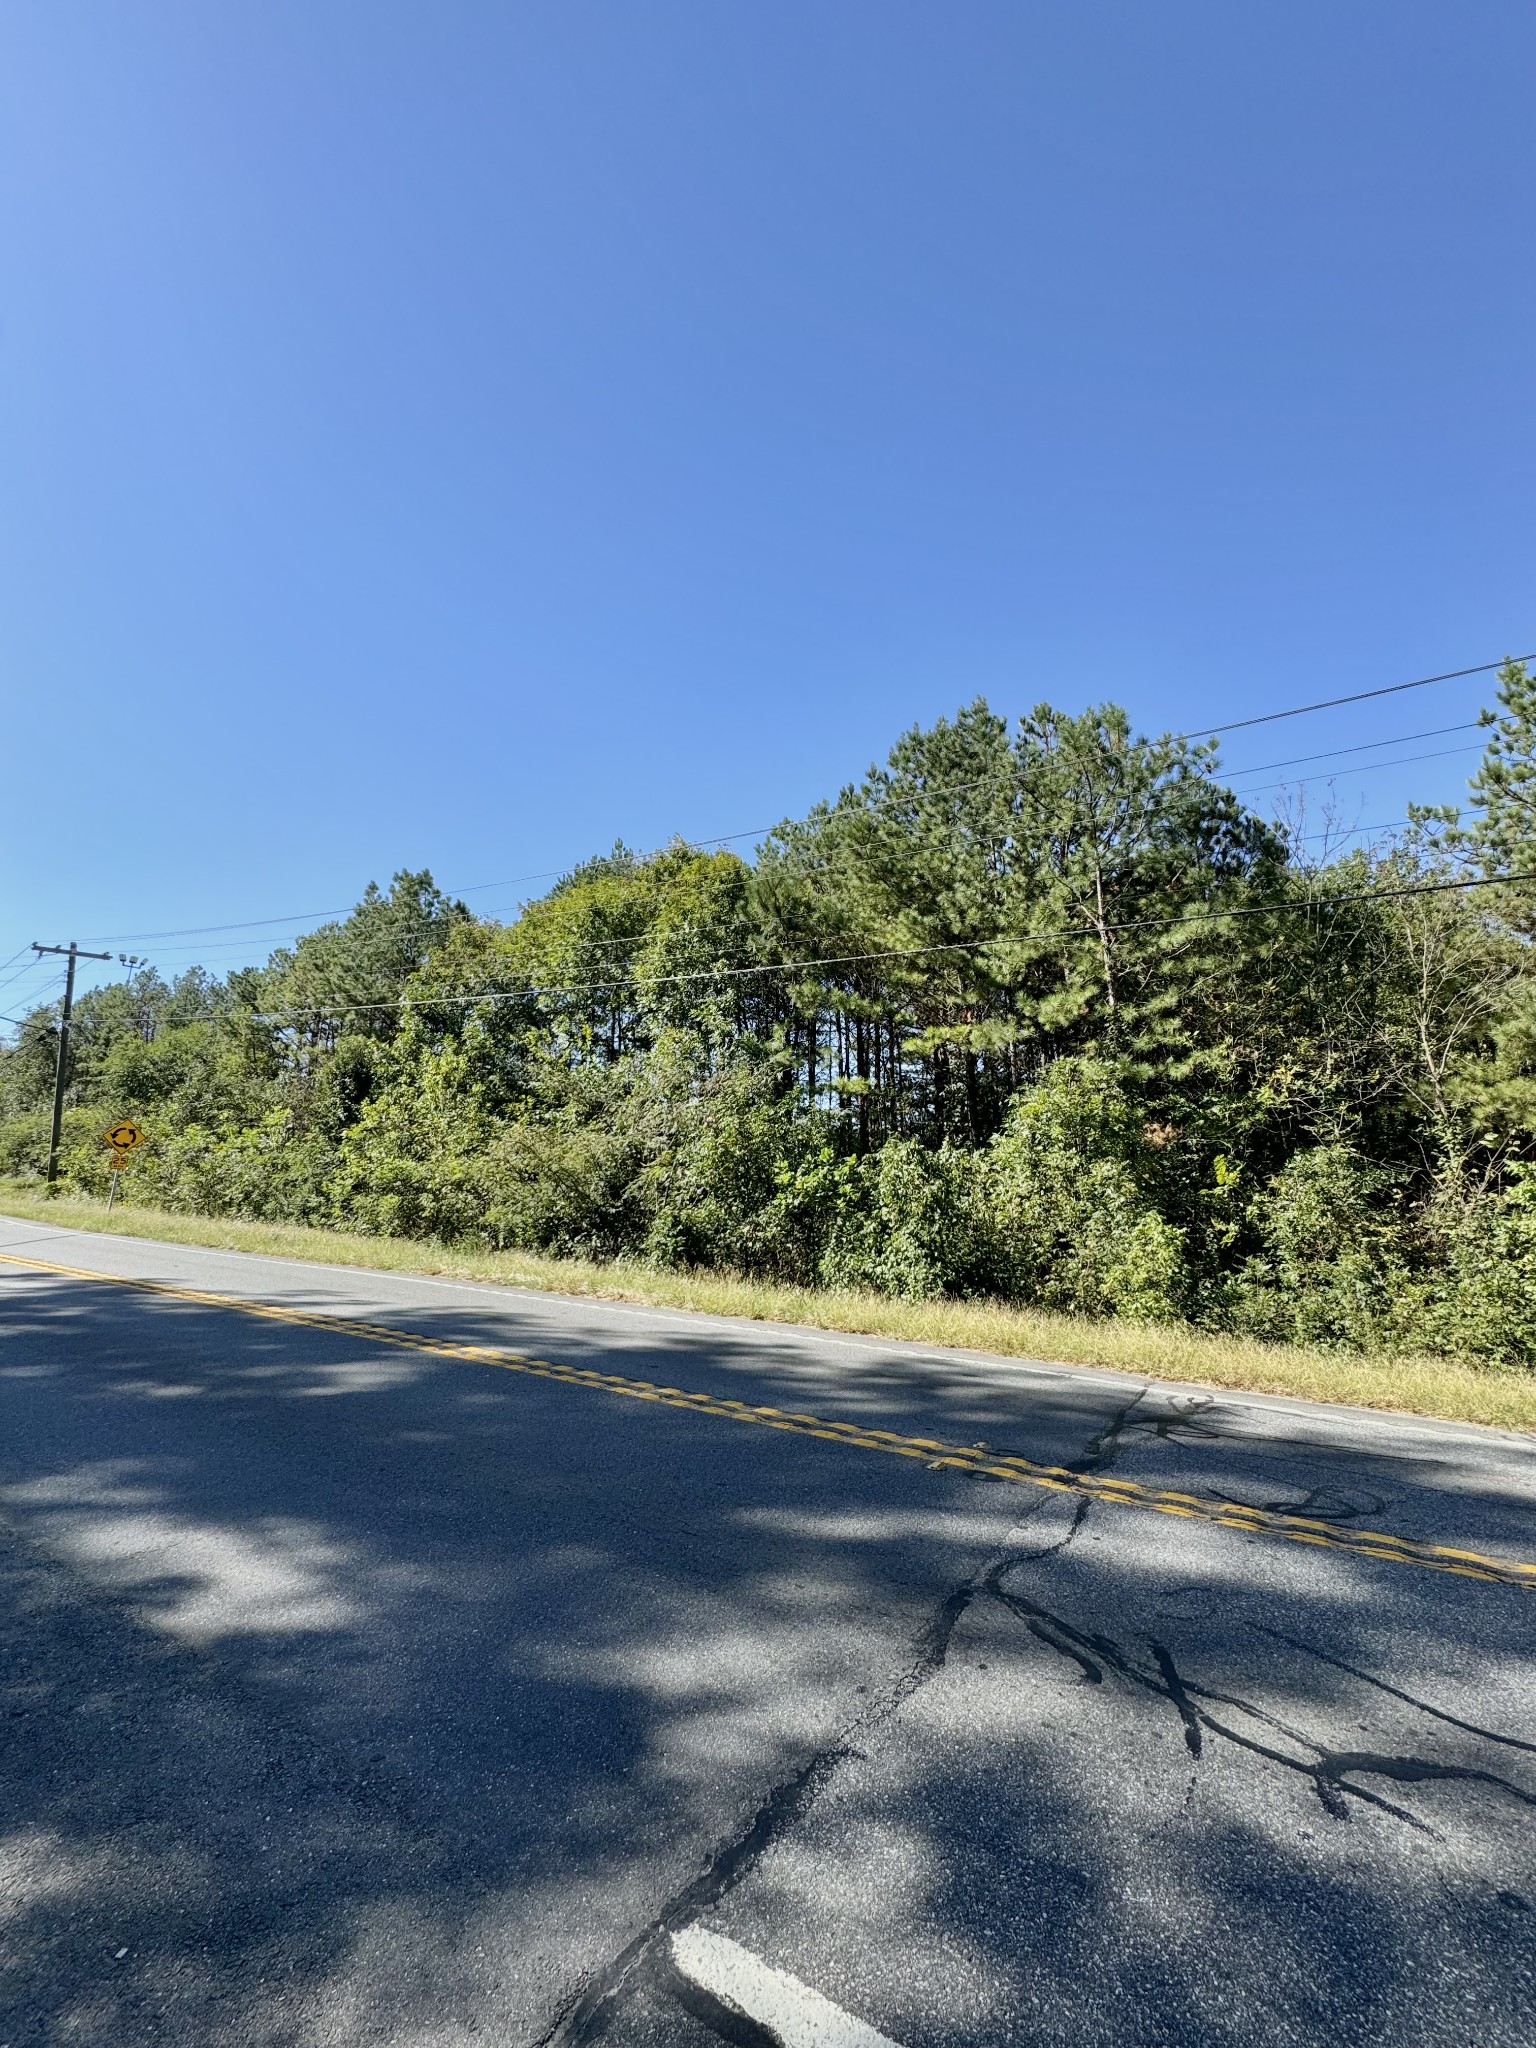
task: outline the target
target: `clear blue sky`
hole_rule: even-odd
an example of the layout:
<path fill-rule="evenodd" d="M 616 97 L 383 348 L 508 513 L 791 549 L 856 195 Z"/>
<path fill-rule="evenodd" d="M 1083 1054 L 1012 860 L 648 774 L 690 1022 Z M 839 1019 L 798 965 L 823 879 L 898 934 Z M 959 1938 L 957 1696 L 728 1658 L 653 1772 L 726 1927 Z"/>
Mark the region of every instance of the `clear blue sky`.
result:
<path fill-rule="evenodd" d="M 0 635 L 6 768 L 0 828 L 0 961 L 25 943 L 327 911 L 406 864 L 501 910 L 618 835 L 638 847 L 762 826 L 857 777 L 900 731 L 983 693 L 1001 710 L 1119 698 L 1146 729 L 1183 728 L 1536 648 L 1531 110 L 1536 14 L 1520 4 L 1334 0 L 1264 8 L 1147 0 L 643 0 L 8 0 L 0 30 Z M 1482 690 L 1463 683 L 1280 727 L 1228 748 L 1236 768 L 1471 718 Z M 1406 795 L 1454 795 L 1470 755 L 1361 774 L 1346 761 L 1337 792 L 1352 821 L 1400 818 Z M 260 956 L 292 926 L 136 944 L 167 969 Z M 43 986 L 40 973 L 0 989 L 1 1012 Z"/>

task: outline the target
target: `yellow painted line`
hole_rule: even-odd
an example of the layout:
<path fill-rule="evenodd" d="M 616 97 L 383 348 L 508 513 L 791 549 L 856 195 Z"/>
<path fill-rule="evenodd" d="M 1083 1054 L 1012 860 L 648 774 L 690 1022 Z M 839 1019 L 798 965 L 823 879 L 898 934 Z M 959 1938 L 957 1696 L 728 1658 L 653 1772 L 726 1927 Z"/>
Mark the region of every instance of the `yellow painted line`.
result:
<path fill-rule="evenodd" d="M 686 1412 L 731 1420 L 922 1461 L 936 1469 L 960 1470 L 1116 1506 L 1139 1508 L 1175 1517 L 1203 1520 L 1236 1533 L 1270 1537 L 1536 1591 L 1536 1565 L 1372 1531 L 1340 1528 L 1309 1519 L 1042 1464 L 1017 1456 L 791 1411 L 540 1359 L 507 1349 L 434 1338 L 360 1319 L 277 1305 L 149 1280 L 79 1268 L 16 1253 L 0 1253 L 0 1262 L 88 1281 L 112 1284 L 163 1297 L 462 1361 L 487 1364 L 528 1376 L 678 1408 Z"/>

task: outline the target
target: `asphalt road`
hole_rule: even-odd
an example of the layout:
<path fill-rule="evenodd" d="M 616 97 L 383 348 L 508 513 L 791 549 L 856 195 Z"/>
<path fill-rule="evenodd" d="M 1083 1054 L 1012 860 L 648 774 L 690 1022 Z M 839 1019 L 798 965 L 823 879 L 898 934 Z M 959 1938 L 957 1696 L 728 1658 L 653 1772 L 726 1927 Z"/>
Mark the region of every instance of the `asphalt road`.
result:
<path fill-rule="evenodd" d="M 1519 2044 L 1536 2040 L 1536 1450 L 1529 1438 L 761 1325 L 109 1239 L 0 1220 L 0 2048 L 375 2044 L 861 2044 Z M 161 1283 L 157 1291 L 13 1262 L 17 1258 Z"/>

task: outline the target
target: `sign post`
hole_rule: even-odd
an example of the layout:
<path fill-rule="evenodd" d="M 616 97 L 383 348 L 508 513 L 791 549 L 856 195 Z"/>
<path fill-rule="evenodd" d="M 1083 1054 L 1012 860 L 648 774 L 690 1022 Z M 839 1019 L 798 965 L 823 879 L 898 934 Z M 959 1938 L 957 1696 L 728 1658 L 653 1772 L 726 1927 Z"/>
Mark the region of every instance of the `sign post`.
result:
<path fill-rule="evenodd" d="M 118 1177 L 134 1149 L 145 1142 L 146 1133 L 132 1119 L 124 1118 L 103 1134 L 104 1140 L 111 1150 L 112 1157 L 111 1178 L 107 1210 L 109 1215 L 115 1202 L 118 1185 Z"/>

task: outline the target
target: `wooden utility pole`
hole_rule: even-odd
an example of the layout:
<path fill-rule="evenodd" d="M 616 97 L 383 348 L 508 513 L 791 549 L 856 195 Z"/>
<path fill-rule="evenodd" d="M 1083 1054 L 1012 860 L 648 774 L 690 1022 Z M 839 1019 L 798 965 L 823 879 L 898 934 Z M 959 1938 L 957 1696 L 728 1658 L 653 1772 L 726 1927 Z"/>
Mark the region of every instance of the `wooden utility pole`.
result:
<path fill-rule="evenodd" d="M 72 940 L 68 946 L 46 946 L 33 941 L 33 950 L 40 955 L 55 954 L 67 956 L 68 964 L 58 1047 L 47 1179 L 50 1188 L 56 1183 L 63 1107 L 66 1087 L 69 1033 L 72 1010 L 77 958 L 111 960 L 111 952 L 99 953 L 84 951 Z"/>

